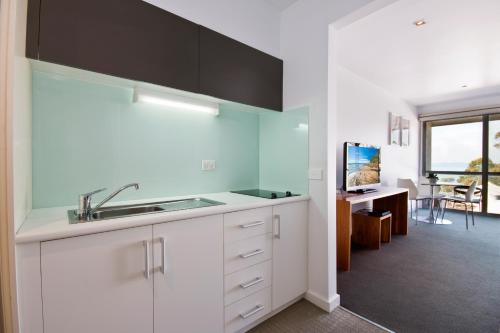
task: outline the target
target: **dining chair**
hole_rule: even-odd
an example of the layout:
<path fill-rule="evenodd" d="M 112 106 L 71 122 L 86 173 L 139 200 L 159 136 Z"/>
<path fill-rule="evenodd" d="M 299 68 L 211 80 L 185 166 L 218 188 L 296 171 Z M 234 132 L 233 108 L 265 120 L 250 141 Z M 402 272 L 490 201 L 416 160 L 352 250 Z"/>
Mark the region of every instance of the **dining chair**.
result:
<path fill-rule="evenodd" d="M 453 187 L 454 196 L 458 196 L 461 195 L 465 196 L 466 193 L 469 188 L 469 186 L 465 185 L 458 185 Z M 481 210 L 482 198 L 482 188 L 479 186 L 477 186 L 474 192 L 474 196 L 479 197 L 480 202 L 479 205 L 479 210 Z"/>
<path fill-rule="evenodd" d="M 421 196 L 426 196 L 431 197 L 431 186 L 427 185 L 423 185 L 429 182 L 427 178 L 424 176 L 420 176 L 417 181 L 416 185 L 418 189 L 418 194 Z M 421 208 L 429 208 L 431 203 L 431 201 L 423 201 L 421 205 Z"/>
<path fill-rule="evenodd" d="M 408 178 L 399 178 L 397 182 L 398 187 L 405 188 L 409 189 L 410 211 L 410 216 L 413 220 L 413 202 L 414 200 L 416 205 L 415 213 L 416 217 L 415 218 L 415 224 L 418 225 L 418 206 L 419 202 L 431 201 L 431 195 L 423 195 L 419 194 L 419 189 L 412 179 Z"/>
<path fill-rule="evenodd" d="M 477 181 L 473 181 L 469 186 L 463 197 L 457 196 L 447 196 L 441 199 L 441 201 L 444 201 L 444 206 L 442 212 L 441 220 L 443 220 L 448 202 L 455 203 L 460 203 L 464 204 L 465 208 L 466 226 L 467 231 L 468 229 L 468 205 L 470 205 L 472 221 L 472 225 L 475 226 L 474 215 L 474 204 L 480 204 L 481 199 L 474 196 L 477 186 Z"/>

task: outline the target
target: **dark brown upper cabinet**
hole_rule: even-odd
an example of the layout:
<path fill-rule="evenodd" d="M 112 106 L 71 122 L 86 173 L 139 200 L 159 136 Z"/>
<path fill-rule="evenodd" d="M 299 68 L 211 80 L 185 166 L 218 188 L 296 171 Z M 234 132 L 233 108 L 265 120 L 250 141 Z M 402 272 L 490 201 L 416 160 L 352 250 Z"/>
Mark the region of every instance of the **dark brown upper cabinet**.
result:
<path fill-rule="evenodd" d="M 140 0 L 29 0 L 26 42 L 26 56 L 30 58 L 120 77 L 208 95 L 222 99 L 278 111 L 282 111 L 283 62 L 276 58 Z"/>
<path fill-rule="evenodd" d="M 204 27 L 200 27 L 200 93 L 228 100 L 278 111 L 282 111 L 283 71 L 283 62 L 279 59 Z"/>
<path fill-rule="evenodd" d="M 135 80 L 142 81 L 189 91 L 197 92 L 199 77 L 198 66 L 199 28 L 196 24 L 140 0 L 42 0 L 40 4 L 38 54 L 38 59 L 49 62 Z"/>

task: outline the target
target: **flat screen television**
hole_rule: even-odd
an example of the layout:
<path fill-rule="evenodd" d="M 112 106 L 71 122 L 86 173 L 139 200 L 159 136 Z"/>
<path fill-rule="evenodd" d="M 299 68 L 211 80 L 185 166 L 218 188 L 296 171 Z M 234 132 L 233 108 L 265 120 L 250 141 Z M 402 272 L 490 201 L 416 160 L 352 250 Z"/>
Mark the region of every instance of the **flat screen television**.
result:
<path fill-rule="evenodd" d="M 363 190 L 368 189 L 381 183 L 380 176 L 380 147 L 358 143 L 346 142 L 344 144 L 344 182 L 343 186 L 344 190 L 349 191 Z"/>

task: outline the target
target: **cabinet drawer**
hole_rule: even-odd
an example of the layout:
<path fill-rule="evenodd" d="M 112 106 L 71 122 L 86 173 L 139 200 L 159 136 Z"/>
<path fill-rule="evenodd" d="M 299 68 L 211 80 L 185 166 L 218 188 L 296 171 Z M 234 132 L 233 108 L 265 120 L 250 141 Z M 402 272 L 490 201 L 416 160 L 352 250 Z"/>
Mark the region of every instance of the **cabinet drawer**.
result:
<path fill-rule="evenodd" d="M 272 234 L 269 233 L 261 236 L 254 237 L 237 242 L 225 245 L 224 252 L 225 263 L 224 270 L 224 274 L 229 274 L 251 266 L 270 259 L 272 256 Z"/>
<path fill-rule="evenodd" d="M 224 300 L 226 306 L 231 304 L 255 292 L 271 286 L 271 273 L 272 267 L 271 259 L 265 262 L 231 274 L 225 277 L 225 296 Z"/>
<path fill-rule="evenodd" d="M 259 318 L 269 313 L 271 309 L 271 288 L 266 288 L 247 297 L 225 308 L 225 332 L 230 333 L 235 332 L 250 324 Z"/>
<path fill-rule="evenodd" d="M 224 242 L 229 243 L 272 232 L 272 207 L 261 208 L 224 214 Z"/>

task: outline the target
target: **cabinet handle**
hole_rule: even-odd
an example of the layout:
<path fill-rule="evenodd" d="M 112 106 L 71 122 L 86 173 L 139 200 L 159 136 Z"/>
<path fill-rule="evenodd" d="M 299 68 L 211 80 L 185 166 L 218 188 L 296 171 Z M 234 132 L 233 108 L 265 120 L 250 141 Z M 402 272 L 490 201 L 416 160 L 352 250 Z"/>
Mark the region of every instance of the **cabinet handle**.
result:
<path fill-rule="evenodd" d="M 281 237 L 281 218 L 278 214 L 274 216 L 275 220 L 277 221 L 276 228 L 274 235 L 275 238 L 280 239 Z"/>
<path fill-rule="evenodd" d="M 244 289 L 246 289 L 250 287 L 260 283 L 264 281 L 264 278 L 262 277 L 258 277 L 253 280 L 249 282 L 240 284 L 240 287 Z"/>
<path fill-rule="evenodd" d="M 264 308 L 264 306 L 262 305 L 257 305 L 255 308 L 246 313 L 240 314 L 240 316 L 242 319 L 246 319 L 255 314 L 263 310 Z"/>
<path fill-rule="evenodd" d="M 146 279 L 149 279 L 150 277 L 150 242 L 146 240 L 144 240 L 143 243 L 143 245 L 145 249 L 145 270 L 144 274 Z"/>
<path fill-rule="evenodd" d="M 264 251 L 263 249 L 256 249 L 258 250 L 254 250 L 254 251 L 243 254 L 240 254 L 240 257 L 243 258 L 248 258 L 265 252 Z"/>
<path fill-rule="evenodd" d="M 247 223 L 249 224 L 244 224 L 240 225 L 240 228 L 245 228 L 243 229 L 254 227 L 261 225 L 265 224 L 264 223 L 264 221 L 255 221 L 257 222 Z"/>
<path fill-rule="evenodd" d="M 161 246 L 161 273 L 165 275 L 166 273 L 166 239 L 163 237 L 160 238 Z"/>

